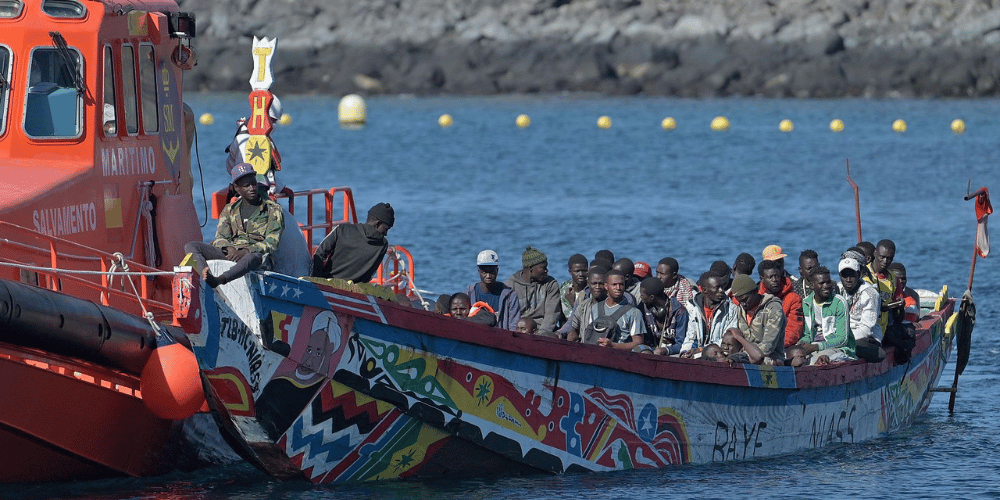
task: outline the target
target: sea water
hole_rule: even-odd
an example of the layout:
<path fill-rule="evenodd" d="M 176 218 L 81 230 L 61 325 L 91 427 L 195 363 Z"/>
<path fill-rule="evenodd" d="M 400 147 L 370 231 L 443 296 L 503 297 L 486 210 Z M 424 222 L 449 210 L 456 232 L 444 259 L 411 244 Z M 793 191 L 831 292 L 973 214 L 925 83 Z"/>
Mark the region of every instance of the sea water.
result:
<path fill-rule="evenodd" d="M 958 297 L 968 286 L 976 227 L 973 203 L 962 200 L 969 186 L 1000 188 L 998 143 L 1000 100 L 810 100 L 618 98 L 584 95 L 453 98 L 378 97 L 368 99 L 368 124 L 360 129 L 341 128 L 337 121 L 337 96 L 280 96 L 291 122 L 272 133 L 283 159 L 280 179 L 294 189 L 351 186 L 360 218 L 375 202 L 391 202 L 397 213 L 389 242 L 409 248 L 415 258 L 415 284 L 430 298 L 461 291 L 478 279 L 474 257 L 487 247 L 499 253 L 502 280 L 518 269 L 525 246 L 536 246 L 549 257 L 549 274 L 564 282 L 568 256 L 579 252 L 591 258 L 599 248 L 652 264 L 669 255 L 680 261 L 681 273 L 696 279 L 716 259 L 732 263 L 741 251 L 758 257 L 765 246 L 778 243 L 788 253 L 787 268 L 797 273 L 797 255 L 806 248 L 817 250 L 822 264 L 835 268 L 839 254 L 858 240 L 854 194 L 846 179 L 846 162 L 859 188 L 862 235 L 865 240 L 893 239 L 897 247 L 896 260 L 907 265 L 909 286 L 937 291 L 945 284 Z M 998 420 L 1000 405 L 1000 345 L 998 304 L 1000 251 L 976 265 L 973 293 L 979 310 L 970 363 L 961 379 L 955 414 L 947 413 L 948 393 L 937 394 L 927 413 L 908 429 L 868 443 L 843 445 L 753 461 L 609 473 L 329 486 L 277 481 L 243 462 L 161 477 L 0 487 L 0 498 L 174 499 L 565 498 L 893 497 L 1000 497 L 994 478 L 1000 464 Z M 209 112 L 216 123 L 199 127 L 195 191 L 206 239 L 213 237 L 215 220 L 206 220 L 200 184 L 210 193 L 227 185 L 224 150 L 233 137 L 236 119 L 249 113 L 245 94 L 188 94 L 196 117 Z M 731 124 L 727 132 L 713 132 L 708 125 L 715 116 L 725 116 Z M 833 133 L 828 126 L 832 119 L 844 120 L 844 132 Z M 794 121 L 792 133 L 778 131 L 782 118 Z M 908 122 L 905 134 L 892 131 L 896 118 Z M 528 114 L 532 125 L 518 129 L 515 117 Z M 954 119 L 966 122 L 963 135 L 950 130 Z M 676 130 L 662 130 L 661 119 L 674 117 Z M 608 130 L 595 125 L 602 114 L 612 118 Z M 452 115 L 452 127 L 439 127 L 439 115 Z M 941 380 L 949 385 L 953 375 L 951 363 Z"/>

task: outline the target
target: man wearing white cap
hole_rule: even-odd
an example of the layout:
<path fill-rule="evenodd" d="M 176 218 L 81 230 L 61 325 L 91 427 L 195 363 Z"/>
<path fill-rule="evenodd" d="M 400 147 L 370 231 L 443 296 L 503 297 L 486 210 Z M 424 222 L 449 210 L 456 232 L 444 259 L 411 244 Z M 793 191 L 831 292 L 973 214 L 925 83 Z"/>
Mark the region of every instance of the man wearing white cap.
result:
<path fill-rule="evenodd" d="M 521 316 L 518 297 L 512 288 L 501 282 L 497 281 L 499 266 L 499 259 L 497 253 L 492 250 L 484 250 L 477 255 L 477 264 L 480 281 L 469 286 L 467 293 L 472 303 L 483 302 L 489 305 L 497 317 L 497 327 L 508 330 L 515 331 L 517 323 Z"/>
<path fill-rule="evenodd" d="M 849 254 L 839 261 L 838 270 L 841 278 L 840 289 L 849 306 L 849 317 L 851 330 L 856 343 L 856 353 L 859 358 L 871 362 L 880 362 L 885 356 L 885 352 L 881 347 L 883 335 L 882 329 L 878 323 L 880 315 L 880 298 L 878 290 L 871 284 L 862 279 L 861 272 L 861 262 Z"/>

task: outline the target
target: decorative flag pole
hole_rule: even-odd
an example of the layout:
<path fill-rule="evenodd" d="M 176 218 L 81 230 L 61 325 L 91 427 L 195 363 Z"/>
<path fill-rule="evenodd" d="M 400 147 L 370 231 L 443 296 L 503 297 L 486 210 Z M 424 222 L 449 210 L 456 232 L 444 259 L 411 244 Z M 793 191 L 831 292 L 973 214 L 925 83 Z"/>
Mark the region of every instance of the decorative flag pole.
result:
<path fill-rule="evenodd" d="M 277 43 L 277 39 L 260 38 L 254 37 L 252 48 L 254 67 L 249 83 L 253 89 L 249 95 L 249 101 L 251 108 L 251 115 L 246 124 L 249 135 L 246 145 L 244 160 L 252 165 L 257 173 L 265 176 L 268 180 L 272 193 L 280 189 L 275 178 L 275 171 L 281 170 L 280 157 L 270 138 L 274 126 L 269 113 L 274 97 L 270 90 L 273 79 L 271 68 L 271 62 Z"/>
<path fill-rule="evenodd" d="M 853 180 L 850 175 L 849 159 L 846 159 L 847 175 L 847 181 L 852 186 L 854 193 L 855 206 L 856 212 L 857 234 L 857 241 L 859 242 L 863 241 L 862 235 L 860 210 L 859 195 L 859 187 Z"/>

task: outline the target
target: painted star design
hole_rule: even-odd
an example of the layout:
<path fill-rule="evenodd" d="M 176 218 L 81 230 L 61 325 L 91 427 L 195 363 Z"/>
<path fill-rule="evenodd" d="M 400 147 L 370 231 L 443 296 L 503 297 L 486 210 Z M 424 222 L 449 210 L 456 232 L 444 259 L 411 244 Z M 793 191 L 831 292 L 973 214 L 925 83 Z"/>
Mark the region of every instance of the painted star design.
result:
<path fill-rule="evenodd" d="M 413 454 L 416 452 L 412 451 L 408 454 L 402 455 L 399 460 L 395 465 L 396 472 L 397 471 L 408 468 L 414 461 Z"/>
<path fill-rule="evenodd" d="M 765 386 L 769 387 L 775 384 L 774 376 L 774 372 L 766 371 L 768 372 L 764 372 L 763 380 Z"/>
<path fill-rule="evenodd" d="M 264 161 L 263 154 L 266 150 L 260 146 L 261 142 L 257 142 L 252 148 L 248 148 L 247 150 L 250 154 L 249 162 L 252 162 L 254 158 L 259 158 L 262 162 Z"/>
<path fill-rule="evenodd" d="M 650 430 L 652 427 L 652 421 L 651 417 L 648 414 L 642 418 L 642 421 L 640 430 L 645 431 Z"/>
<path fill-rule="evenodd" d="M 489 381 L 485 381 L 475 387 L 475 396 L 478 400 L 478 404 L 482 405 L 489 401 L 491 392 L 491 384 Z"/>
<path fill-rule="evenodd" d="M 301 289 L 297 288 L 296 287 L 293 291 L 293 298 L 297 298 L 303 293 Z"/>
<path fill-rule="evenodd" d="M 291 289 L 292 288 L 287 285 L 283 285 L 282 288 L 281 296 L 284 297 Z"/>
<path fill-rule="evenodd" d="M 272 282 L 273 283 L 269 283 L 270 286 L 268 294 L 269 293 L 274 293 L 277 288 L 277 284 Z"/>

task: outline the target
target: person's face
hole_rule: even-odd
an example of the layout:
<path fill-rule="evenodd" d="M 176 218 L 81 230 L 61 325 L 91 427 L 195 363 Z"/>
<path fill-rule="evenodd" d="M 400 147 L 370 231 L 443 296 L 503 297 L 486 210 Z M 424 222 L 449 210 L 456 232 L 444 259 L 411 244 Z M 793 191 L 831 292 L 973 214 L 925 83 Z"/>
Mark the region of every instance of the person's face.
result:
<path fill-rule="evenodd" d="M 607 294 L 615 301 L 620 301 L 624 295 L 626 287 L 624 277 L 620 275 L 612 275 L 607 277 Z"/>
<path fill-rule="evenodd" d="M 726 296 L 725 290 L 722 285 L 723 278 L 712 276 L 705 280 L 704 287 L 704 291 L 705 296 L 712 305 L 719 304 Z"/>
<path fill-rule="evenodd" d="M 588 285 L 590 289 L 592 297 L 596 300 L 602 300 L 606 299 L 607 289 L 606 275 L 602 274 L 590 274 L 588 277 Z"/>
<path fill-rule="evenodd" d="M 587 272 L 588 268 L 587 264 L 581 263 L 575 263 L 568 267 L 568 270 L 574 283 L 579 289 L 587 285 Z"/>
<path fill-rule="evenodd" d="M 880 246 L 876 250 L 873 262 L 873 269 L 877 272 L 884 272 L 893 261 L 895 252 L 891 249 Z"/>
<path fill-rule="evenodd" d="M 781 290 L 784 283 L 784 273 L 779 269 L 767 269 L 761 272 L 761 280 L 764 285 L 767 292 L 773 295 L 777 295 Z"/>
<path fill-rule="evenodd" d="M 831 298 L 834 284 L 829 275 L 824 273 L 825 274 L 816 274 L 812 276 L 812 282 L 816 297 L 819 301 L 824 302 Z"/>
<path fill-rule="evenodd" d="M 656 277 L 662 281 L 665 287 L 673 286 L 676 282 L 677 278 L 677 272 L 665 264 L 658 264 L 656 271 Z"/>
<path fill-rule="evenodd" d="M 529 276 L 532 281 L 541 281 L 547 274 L 547 261 L 542 261 L 544 262 L 529 267 Z"/>
<path fill-rule="evenodd" d="M 384 222 L 380 221 L 378 221 L 375 226 L 376 230 L 384 236 L 386 236 L 389 231 L 391 228 L 391 226 Z"/>
<path fill-rule="evenodd" d="M 516 331 L 522 333 L 531 333 L 528 326 L 528 322 L 522 319 L 523 320 L 519 320 L 516 324 Z"/>
<path fill-rule="evenodd" d="M 850 294 L 854 294 L 860 285 L 860 274 L 852 269 L 844 269 L 840 274 L 841 281 L 846 291 Z"/>
<path fill-rule="evenodd" d="M 317 330 L 312 333 L 301 363 L 302 371 L 313 372 L 320 372 L 325 360 L 329 353 L 330 346 L 327 330 Z"/>
<path fill-rule="evenodd" d="M 794 349 L 789 351 L 789 365 L 793 367 L 798 367 L 806 365 L 807 363 L 805 351 L 802 349 Z"/>
<path fill-rule="evenodd" d="M 806 278 L 811 275 L 812 271 L 819 266 L 818 260 L 813 258 L 801 258 L 799 268 L 800 275 L 802 278 Z"/>
<path fill-rule="evenodd" d="M 236 180 L 233 184 L 234 188 L 241 198 L 252 204 L 257 204 L 260 200 L 260 195 L 257 189 L 256 175 L 246 175 Z"/>
<path fill-rule="evenodd" d="M 709 345 L 711 346 L 706 347 L 703 353 L 703 357 L 715 361 L 722 361 L 725 359 L 725 355 L 723 351 L 719 347 L 714 345 Z"/>
<path fill-rule="evenodd" d="M 450 310 L 452 316 L 459 318 L 467 317 L 470 309 L 469 301 L 461 297 L 453 299 L 451 303 Z"/>
<path fill-rule="evenodd" d="M 903 269 L 897 269 L 893 272 L 899 281 L 902 288 L 905 288 L 907 283 L 906 271 Z"/>
<path fill-rule="evenodd" d="M 751 291 L 741 295 L 734 297 L 739 304 L 746 310 L 748 311 L 753 309 L 759 304 L 762 297 L 756 290 L 751 290 Z"/>
<path fill-rule="evenodd" d="M 478 271 L 481 281 L 484 285 L 489 286 L 493 285 L 496 281 L 498 273 L 498 266 L 494 265 L 482 265 L 478 267 Z"/>
<path fill-rule="evenodd" d="M 738 344 L 732 334 L 724 334 L 720 342 L 720 346 L 723 353 L 727 356 L 737 352 Z"/>
<path fill-rule="evenodd" d="M 640 289 L 640 300 L 643 304 L 647 306 L 652 306 L 654 303 L 654 296 L 647 293 L 644 290 Z"/>

